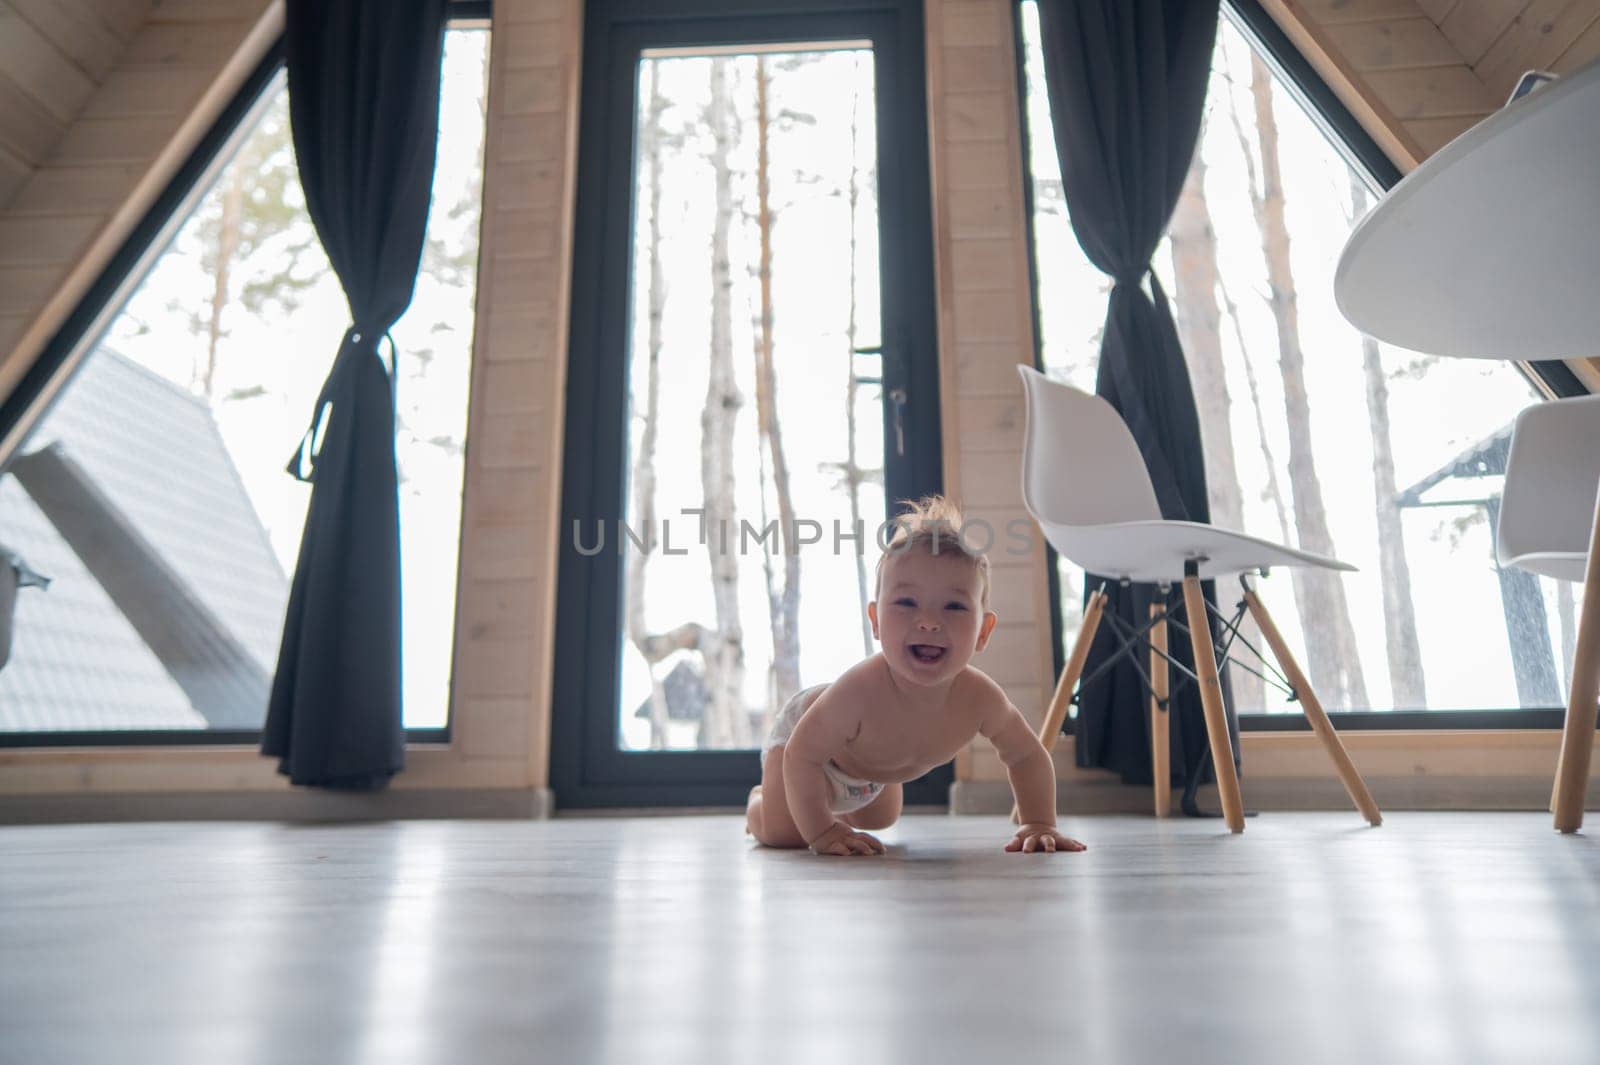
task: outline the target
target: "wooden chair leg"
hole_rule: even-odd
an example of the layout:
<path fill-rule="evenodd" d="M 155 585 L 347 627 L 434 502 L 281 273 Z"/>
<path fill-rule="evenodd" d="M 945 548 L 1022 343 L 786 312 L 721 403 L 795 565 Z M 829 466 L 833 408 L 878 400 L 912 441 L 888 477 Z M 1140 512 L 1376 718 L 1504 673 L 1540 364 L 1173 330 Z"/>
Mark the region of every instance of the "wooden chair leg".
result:
<path fill-rule="evenodd" d="M 1560 755 L 1563 746 L 1558 740 L 1558 758 L 1555 775 L 1552 784 L 1552 791 L 1547 810 L 1553 815 L 1557 812 L 1557 802 L 1560 791 L 1560 781 L 1563 774 L 1563 767 Z"/>
<path fill-rule="evenodd" d="M 1382 823 L 1381 813 L 1306 677 L 1293 656 L 1270 615 L 1253 590 L 1246 586 L 1244 594 L 1246 604 L 1294 691 L 1304 713 L 1333 763 L 1348 794 L 1357 808 L 1371 825 L 1378 826 Z"/>
<path fill-rule="evenodd" d="M 1227 726 L 1226 715 L 1207 611 L 1199 578 L 1191 575 L 1184 577 L 1183 588 L 1188 622 L 1205 719 L 1224 816 L 1229 830 L 1240 834 L 1245 828 L 1242 799 Z"/>
<path fill-rule="evenodd" d="M 1102 618 L 1107 599 L 1105 592 L 1097 588 L 1092 594 L 1086 606 L 1085 615 L 1071 653 L 1056 687 L 1044 721 L 1040 727 L 1039 739 L 1047 751 L 1053 750 L 1065 719 L 1073 690 L 1083 670 L 1088 654 Z M 1017 823 L 1019 810 L 1014 803 L 1011 813 L 1012 822 Z"/>
<path fill-rule="evenodd" d="M 1596 727 L 1597 700 L 1600 696 L 1600 506 L 1597 507 L 1586 567 L 1582 606 L 1579 615 L 1573 661 L 1573 674 L 1569 682 L 1569 698 L 1563 731 L 1555 789 L 1554 822 L 1557 830 L 1564 833 L 1576 832 L 1582 825 L 1585 799 Z"/>
<path fill-rule="evenodd" d="M 1149 641 L 1151 646 L 1150 667 L 1151 688 L 1150 723 L 1154 793 L 1154 813 L 1157 818 L 1165 818 L 1170 812 L 1171 800 L 1170 747 L 1169 716 L 1165 704 L 1169 695 L 1168 665 L 1165 655 L 1167 648 L 1167 623 L 1165 617 L 1165 593 L 1162 589 L 1160 600 L 1151 604 L 1151 614 L 1156 620 L 1150 631 Z"/>

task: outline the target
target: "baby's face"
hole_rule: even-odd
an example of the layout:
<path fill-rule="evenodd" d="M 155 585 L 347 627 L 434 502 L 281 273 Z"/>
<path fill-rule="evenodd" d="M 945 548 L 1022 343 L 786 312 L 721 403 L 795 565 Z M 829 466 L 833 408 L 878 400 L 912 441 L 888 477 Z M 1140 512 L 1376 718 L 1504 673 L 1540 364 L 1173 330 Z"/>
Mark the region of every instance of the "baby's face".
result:
<path fill-rule="evenodd" d="M 899 677 L 916 684 L 930 686 L 949 681 L 966 667 L 972 655 L 985 645 L 997 617 L 981 610 L 979 576 L 975 565 L 956 550 L 945 550 L 936 555 L 929 550 L 918 548 L 886 559 L 883 566 L 878 601 L 868 606 L 875 636 L 880 640 L 887 662 Z"/>

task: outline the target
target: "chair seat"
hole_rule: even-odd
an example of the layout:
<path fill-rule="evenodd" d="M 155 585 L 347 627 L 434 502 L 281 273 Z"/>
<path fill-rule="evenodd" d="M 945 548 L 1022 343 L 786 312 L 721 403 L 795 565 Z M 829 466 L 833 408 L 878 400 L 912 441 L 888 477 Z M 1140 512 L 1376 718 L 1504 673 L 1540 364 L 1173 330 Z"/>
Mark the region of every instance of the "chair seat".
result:
<path fill-rule="evenodd" d="M 1529 552 L 1500 560 L 1502 567 L 1515 567 L 1537 575 L 1569 582 L 1584 583 L 1588 552 L 1547 551 L 1543 552 Z"/>
<path fill-rule="evenodd" d="M 1357 568 L 1342 561 L 1207 524 L 1172 520 L 1148 520 L 1091 525 L 1065 525 L 1040 521 L 1040 527 L 1056 551 L 1091 574 L 1143 583 L 1176 583 L 1182 581 L 1186 562 L 1197 559 L 1199 576 L 1204 579 L 1225 577 L 1282 565 L 1352 571 Z"/>

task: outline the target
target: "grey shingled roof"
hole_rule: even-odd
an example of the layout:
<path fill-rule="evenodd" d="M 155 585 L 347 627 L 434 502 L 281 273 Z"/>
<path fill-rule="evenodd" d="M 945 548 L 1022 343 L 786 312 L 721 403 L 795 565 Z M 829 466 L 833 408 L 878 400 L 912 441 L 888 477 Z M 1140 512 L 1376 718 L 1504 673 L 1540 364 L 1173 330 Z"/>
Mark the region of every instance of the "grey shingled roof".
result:
<path fill-rule="evenodd" d="M 668 709 L 668 720 L 673 721 L 697 721 L 703 718 L 711 696 L 700 669 L 685 658 L 679 660 L 661 682 Z M 648 719 L 651 714 L 653 695 L 640 702 L 634 713 L 635 718 Z"/>
<path fill-rule="evenodd" d="M 58 440 L 269 674 L 275 665 L 288 584 L 207 405 L 178 386 L 103 347 L 90 357 L 23 450 L 30 452 Z M 0 477 L 0 540 L 52 581 L 49 590 L 27 589 L 19 593 L 11 662 L 0 673 L 0 731 L 202 728 L 205 721 L 14 477 Z"/>

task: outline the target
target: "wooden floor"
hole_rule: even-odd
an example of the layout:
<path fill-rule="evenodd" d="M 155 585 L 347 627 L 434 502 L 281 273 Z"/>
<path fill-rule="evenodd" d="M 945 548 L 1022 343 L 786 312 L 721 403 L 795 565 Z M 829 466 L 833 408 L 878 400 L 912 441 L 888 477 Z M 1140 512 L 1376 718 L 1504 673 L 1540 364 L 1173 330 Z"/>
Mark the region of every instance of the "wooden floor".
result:
<path fill-rule="evenodd" d="M 1091 847 L 1085 855 L 1025 856 L 1001 852 L 1008 828 L 1000 818 L 910 817 L 886 834 L 885 858 L 826 859 L 753 847 L 734 816 L 305 826 L 245 823 L 0 827 L 0 1061 L 7 1063 L 558 1063 L 993 1063 L 1582 1062 L 1600 1062 L 1600 848 L 1593 837 L 1555 835 L 1547 815 L 1400 813 L 1372 830 L 1353 814 L 1265 813 L 1232 838 L 1215 822 L 1103 817 L 1068 823 Z"/>

